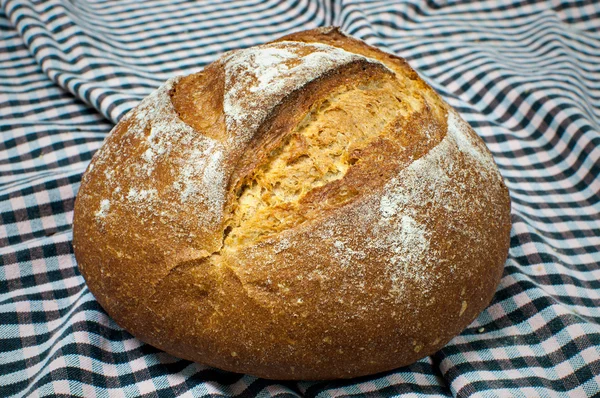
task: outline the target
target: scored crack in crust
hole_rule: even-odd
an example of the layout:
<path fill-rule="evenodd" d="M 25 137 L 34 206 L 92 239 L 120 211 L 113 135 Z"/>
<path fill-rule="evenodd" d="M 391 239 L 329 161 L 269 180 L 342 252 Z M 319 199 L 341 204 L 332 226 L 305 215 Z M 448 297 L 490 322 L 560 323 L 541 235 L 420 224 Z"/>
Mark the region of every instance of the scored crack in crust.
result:
<path fill-rule="evenodd" d="M 80 270 L 98 301 L 119 324 L 139 338 L 177 356 L 226 369 L 270 378 L 321 379 L 361 376 L 405 365 L 437 350 L 472 321 L 489 302 L 500 277 L 508 249 L 510 226 L 510 205 L 507 190 L 487 148 L 467 124 L 436 95 L 402 59 L 369 46 L 331 27 L 291 35 L 269 44 L 227 53 L 197 74 L 171 79 L 119 122 L 92 161 L 82 181 L 75 208 L 74 247 Z"/>
<path fill-rule="evenodd" d="M 267 158 L 252 171 L 251 178 L 246 179 L 242 190 L 237 196 L 237 205 L 234 212 L 227 243 L 237 246 L 251 244 L 261 237 L 287 229 L 306 221 L 310 214 L 307 204 L 313 203 L 307 200 L 317 193 L 317 189 L 326 185 L 331 189 L 331 183 L 344 177 L 350 167 L 360 161 L 362 151 L 367 150 L 379 140 L 390 139 L 397 135 L 399 121 L 412 110 L 407 105 L 403 105 L 399 88 L 395 80 L 388 78 L 383 80 L 371 81 L 358 86 L 344 87 L 313 105 L 310 111 L 277 148 L 272 151 Z M 321 210 L 349 201 L 358 194 L 357 190 L 346 187 L 328 195 L 330 200 L 320 206 Z"/>

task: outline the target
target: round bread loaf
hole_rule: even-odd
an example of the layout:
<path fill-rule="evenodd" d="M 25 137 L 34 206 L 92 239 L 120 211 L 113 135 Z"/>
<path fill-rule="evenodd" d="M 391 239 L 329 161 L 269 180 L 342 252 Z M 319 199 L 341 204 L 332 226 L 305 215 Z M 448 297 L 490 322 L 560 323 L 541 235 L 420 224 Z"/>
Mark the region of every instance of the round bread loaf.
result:
<path fill-rule="evenodd" d="M 117 323 L 140 339 L 173 355 L 227 370 L 276 379 L 333 379 L 366 375 L 406 365 L 436 351 L 466 327 L 489 304 L 502 273 L 509 245 L 510 203 L 508 192 L 489 151 L 469 126 L 401 59 L 343 34 L 334 27 L 292 34 L 272 43 L 227 53 L 197 74 L 171 79 L 122 119 L 94 157 L 82 181 L 75 208 L 73 245 L 80 270 L 96 299 Z"/>

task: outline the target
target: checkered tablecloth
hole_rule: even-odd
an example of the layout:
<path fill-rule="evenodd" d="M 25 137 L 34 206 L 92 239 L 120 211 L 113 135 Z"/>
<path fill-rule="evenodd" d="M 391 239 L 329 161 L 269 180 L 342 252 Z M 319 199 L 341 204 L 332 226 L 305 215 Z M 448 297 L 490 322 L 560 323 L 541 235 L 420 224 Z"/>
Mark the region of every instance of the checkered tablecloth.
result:
<path fill-rule="evenodd" d="M 0 396 L 248 396 L 336 396 L 583 397 L 600 395 L 600 1 L 476 1 L 465 3 L 446 0 L 363 1 L 359 0 L 227 1 L 135 0 L 0 0 Z M 224 51 L 266 42 L 289 32 L 336 24 L 349 33 L 402 56 L 473 126 L 490 148 L 511 193 L 513 226 L 510 252 L 503 278 L 492 303 L 465 331 L 432 356 L 404 368 L 354 380 L 326 382 L 276 382 L 230 373 L 175 358 L 135 339 L 111 320 L 91 295 L 79 273 L 71 247 L 73 206 L 83 171 L 115 122 L 168 77 L 196 72 Z"/>

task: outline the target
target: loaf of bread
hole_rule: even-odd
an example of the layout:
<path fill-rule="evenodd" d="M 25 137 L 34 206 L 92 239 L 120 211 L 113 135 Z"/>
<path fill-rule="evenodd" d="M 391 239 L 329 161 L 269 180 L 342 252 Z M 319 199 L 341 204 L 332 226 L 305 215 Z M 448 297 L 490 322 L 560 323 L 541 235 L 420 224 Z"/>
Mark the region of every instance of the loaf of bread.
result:
<path fill-rule="evenodd" d="M 227 53 L 199 73 L 171 79 L 121 120 L 94 157 L 82 181 L 75 208 L 73 245 L 80 270 L 96 299 L 117 323 L 140 339 L 178 357 L 228 370 L 273 379 L 334 379 L 366 375 L 406 365 L 435 352 L 466 327 L 490 302 L 502 273 L 509 246 L 511 200 L 490 152 L 470 127 L 401 58 L 379 50 L 329 27 L 290 35 L 275 42 Z"/>

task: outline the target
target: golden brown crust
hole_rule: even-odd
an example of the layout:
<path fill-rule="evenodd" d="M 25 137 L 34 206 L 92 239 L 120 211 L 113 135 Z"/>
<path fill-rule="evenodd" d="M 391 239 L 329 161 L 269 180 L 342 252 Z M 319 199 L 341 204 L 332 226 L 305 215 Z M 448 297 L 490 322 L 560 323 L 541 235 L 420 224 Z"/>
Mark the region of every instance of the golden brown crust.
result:
<path fill-rule="evenodd" d="M 500 278 L 508 250 L 510 226 L 510 203 L 507 191 L 487 149 L 469 126 L 434 93 L 401 58 L 377 50 L 332 28 L 297 33 L 255 49 L 229 53 L 197 74 L 173 80 L 145 101 L 116 126 L 84 176 L 75 207 L 74 247 L 80 270 L 98 301 L 119 324 L 137 337 L 174 355 L 228 370 L 274 379 L 323 379 L 355 377 L 400 367 L 435 352 L 468 325 L 490 301 Z M 275 232 L 268 230 L 243 241 L 226 238 L 233 229 L 262 228 L 239 211 L 245 211 L 240 199 L 256 178 L 257 170 L 269 166 L 305 119 L 335 92 L 361 90 L 393 78 L 399 100 L 397 119 L 348 155 L 353 160 L 346 172 L 279 206 L 295 221 Z M 293 151 L 306 151 L 301 139 Z M 265 56 L 272 62 L 260 71 Z"/>

